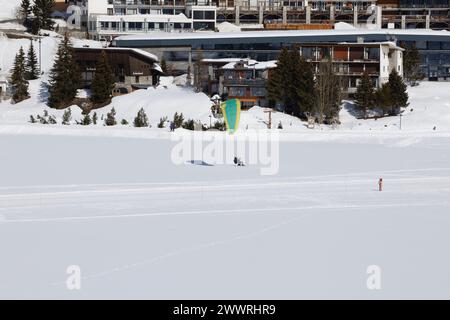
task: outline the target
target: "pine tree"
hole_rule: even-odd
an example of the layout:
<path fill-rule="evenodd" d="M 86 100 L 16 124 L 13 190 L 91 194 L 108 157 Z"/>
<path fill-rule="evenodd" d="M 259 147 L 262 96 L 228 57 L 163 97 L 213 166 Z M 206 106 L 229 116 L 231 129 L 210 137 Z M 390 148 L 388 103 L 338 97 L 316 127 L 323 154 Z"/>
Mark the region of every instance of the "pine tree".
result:
<path fill-rule="evenodd" d="M 33 80 L 38 79 L 39 75 L 38 62 L 36 55 L 36 53 L 34 49 L 33 42 L 31 41 L 29 49 L 27 55 L 26 65 L 27 69 L 27 80 Z"/>
<path fill-rule="evenodd" d="M 310 63 L 301 58 L 298 47 L 295 46 L 290 50 L 283 46 L 277 62 L 277 67 L 271 70 L 267 86 L 268 97 L 269 101 L 272 106 L 278 102 L 282 104 L 286 112 L 298 116 L 303 116 L 304 114 L 313 110 L 315 103 L 314 80 L 314 74 Z"/>
<path fill-rule="evenodd" d="M 12 69 L 11 82 L 13 93 L 12 100 L 17 103 L 26 99 L 29 97 L 28 90 L 28 86 L 29 84 L 26 78 L 26 74 L 25 55 L 22 47 L 21 47 L 18 54 L 16 54 L 13 70 Z"/>
<path fill-rule="evenodd" d="M 282 103 L 285 108 L 289 108 L 290 103 L 288 91 L 289 93 L 290 79 L 289 81 L 290 65 L 289 67 L 290 61 L 289 51 L 287 47 L 283 47 L 278 57 L 277 66 L 270 71 L 267 86 L 268 99 L 273 107 L 277 102 Z M 291 110 L 285 110 L 289 112 Z"/>
<path fill-rule="evenodd" d="M 49 95 L 48 105 L 53 108 L 64 108 L 71 104 L 77 93 L 77 90 L 80 85 L 81 79 L 81 74 L 78 66 L 75 60 L 73 50 L 67 34 L 66 34 L 58 49 L 56 60 L 50 74 L 50 86 L 49 90 L 50 96 Z"/>
<path fill-rule="evenodd" d="M 304 58 L 300 57 L 298 48 L 294 48 L 292 53 L 293 61 L 297 61 L 294 66 L 293 71 L 292 82 L 294 86 L 293 90 L 295 90 L 294 98 L 297 103 L 297 107 L 293 114 L 299 116 L 304 116 L 307 114 L 311 114 L 315 108 L 317 99 L 315 87 L 314 73 L 312 67 L 311 63 L 307 62 Z"/>
<path fill-rule="evenodd" d="M 93 124 L 96 125 L 97 124 L 98 116 L 96 112 L 94 112 L 92 119 Z"/>
<path fill-rule="evenodd" d="M 113 107 L 109 113 L 107 113 L 105 121 L 104 121 L 106 126 L 113 126 L 117 124 L 115 117 L 116 116 L 116 112 L 114 108 Z"/>
<path fill-rule="evenodd" d="M 28 25 L 29 14 L 30 15 L 32 11 L 30 0 L 22 0 L 20 8 L 20 13 L 23 15 L 25 27 L 26 26 Z"/>
<path fill-rule="evenodd" d="M 114 87 L 115 82 L 115 78 L 112 70 L 108 62 L 106 52 L 103 50 L 99 61 L 96 67 L 96 69 L 91 86 L 92 93 L 91 97 L 91 101 L 95 103 L 103 103 L 109 101 L 111 97 L 112 91 Z"/>
<path fill-rule="evenodd" d="M 424 76 L 420 69 L 420 65 L 421 61 L 419 50 L 414 46 L 406 48 L 403 55 L 403 68 L 404 74 L 406 81 L 408 81 L 411 86 L 417 85 L 419 80 L 423 80 Z"/>
<path fill-rule="evenodd" d="M 388 113 L 390 112 L 392 103 L 391 100 L 390 88 L 388 83 L 384 83 L 376 92 L 376 104 L 378 108 L 382 110 L 383 114 L 383 116 Z"/>
<path fill-rule="evenodd" d="M 355 94 L 355 102 L 357 107 L 362 113 L 365 119 L 367 117 L 367 112 L 374 107 L 375 98 L 375 94 L 373 84 L 371 79 L 368 73 L 364 72 L 360 83 L 357 87 L 357 90 Z"/>
<path fill-rule="evenodd" d="M 392 106 L 390 114 L 393 115 L 398 115 L 401 108 L 409 106 L 408 99 L 409 99 L 407 91 L 407 87 L 402 78 L 395 69 L 390 72 L 388 84 L 390 93 L 391 106 Z"/>
<path fill-rule="evenodd" d="M 53 30 L 54 23 L 51 18 L 52 9 L 55 3 L 55 0 L 34 0 L 34 7 L 33 5 L 32 10 L 34 18 L 32 25 L 32 32 L 36 34 L 42 29 L 49 30 Z"/>
<path fill-rule="evenodd" d="M 138 113 L 133 123 L 135 127 L 148 127 L 149 125 L 148 118 L 143 108 L 141 108 Z"/>

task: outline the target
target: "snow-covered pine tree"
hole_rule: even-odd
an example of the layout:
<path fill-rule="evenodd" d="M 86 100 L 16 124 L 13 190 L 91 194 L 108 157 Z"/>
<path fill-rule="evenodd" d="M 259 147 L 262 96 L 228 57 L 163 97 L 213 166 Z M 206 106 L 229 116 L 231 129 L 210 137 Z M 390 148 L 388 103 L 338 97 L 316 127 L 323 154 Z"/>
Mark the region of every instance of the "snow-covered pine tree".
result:
<path fill-rule="evenodd" d="M 95 103 L 104 103 L 110 100 L 112 92 L 115 82 L 115 78 L 112 70 L 108 62 L 107 56 L 105 51 L 103 50 L 99 61 L 96 67 L 96 69 L 91 86 L 92 93 L 91 96 L 91 101 Z"/>
<path fill-rule="evenodd" d="M 355 100 L 356 106 L 361 113 L 363 114 L 364 118 L 367 118 L 367 114 L 368 110 L 372 109 L 374 105 L 375 101 L 375 93 L 372 81 L 368 73 L 364 71 L 361 81 L 357 87 L 357 90 L 355 94 Z"/>
<path fill-rule="evenodd" d="M 33 41 L 31 40 L 30 46 L 27 55 L 26 63 L 27 73 L 27 80 L 33 80 L 38 79 L 39 75 L 38 61 L 37 59 L 35 49 L 34 51 Z"/>
<path fill-rule="evenodd" d="M 97 124 L 98 116 L 96 112 L 94 112 L 92 119 L 93 124 L 96 125 Z"/>
<path fill-rule="evenodd" d="M 12 99 L 15 104 L 26 99 L 29 97 L 28 88 L 29 84 L 26 78 L 26 73 L 25 56 L 22 46 L 15 58 L 13 69 L 12 68 L 11 82 L 13 93 Z"/>
<path fill-rule="evenodd" d="M 115 117 L 116 116 L 116 112 L 114 108 L 113 107 L 109 113 L 107 113 L 107 114 L 104 122 L 106 126 L 113 126 L 117 124 Z"/>
<path fill-rule="evenodd" d="M 134 120 L 133 125 L 134 123 L 134 127 L 148 127 L 149 125 L 148 117 L 147 116 L 144 109 L 142 108 L 141 108 L 138 113 Z"/>
<path fill-rule="evenodd" d="M 66 34 L 62 42 L 60 43 L 54 65 L 50 73 L 50 86 L 49 91 L 50 95 L 48 101 L 49 107 L 59 109 L 64 108 L 70 105 L 76 96 L 78 87 L 79 87 L 81 79 L 81 74 L 79 70 L 79 67 L 76 62 L 74 56 L 73 49 L 67 34 Z"/>

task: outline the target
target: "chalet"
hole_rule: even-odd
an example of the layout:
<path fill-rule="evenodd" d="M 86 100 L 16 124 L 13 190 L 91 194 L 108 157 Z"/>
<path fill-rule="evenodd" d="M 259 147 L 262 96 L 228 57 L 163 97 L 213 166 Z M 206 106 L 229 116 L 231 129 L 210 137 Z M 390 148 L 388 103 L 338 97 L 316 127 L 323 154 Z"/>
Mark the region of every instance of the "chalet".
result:
<path fill-rule="evenodd" d="M 248 108 L 256 105 L 264 107 L 268 106 L 266 86 L 270 70 L 271 69 L 276 67 L 276 61 L 260 62 L 249 59 L 245 59 L 237 62 L 231 62 L 225 65 L 221 68 L 222 72 L 220 86 L 222 90 L 222 94 L 228 99 L 236 98 L 240 100 L 243 108 Z"/>
<path fill-rule="evenodd" d="M 103 50 L 107 55 L 108 61 L 112 69 L 116 79 L 116 87 L 113 93 L 118 94 L 128 93 L 137 89 L 144 89 L 158 84 L 160 75 L 164 73 L 159 65 L 157 57 L 150 53 L 143 50 L 122 48 L 97 48 L 83 47 L 81 48 L 74 48 L 75 58 L 81 69 L 82 75 L 82 87 L 90 87 L 96 68 L 97 63 Z"/>

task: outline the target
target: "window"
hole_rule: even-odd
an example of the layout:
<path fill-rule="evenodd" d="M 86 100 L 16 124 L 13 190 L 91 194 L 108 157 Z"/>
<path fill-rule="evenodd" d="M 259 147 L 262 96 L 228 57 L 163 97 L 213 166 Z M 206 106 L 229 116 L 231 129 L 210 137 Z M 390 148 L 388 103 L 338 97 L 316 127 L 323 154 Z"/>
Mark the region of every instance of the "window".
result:
<path fill-rule="evenodd" d="M 252 87 L 251 90 L 251 95 L 254 96 L 262 97 L 266 96 L 267 93 L 265 88 L 263 87 Z"/>
<path fill-rule="evenodd" d="M 246 89 L 243 87 L 230 87 L 229 90 L 229 95 L 232 96 L 242 97 L 246 95 Z"/>
<path fill-rule="evenodd" d="M 140 81 L 140 77 L 139 76 L 135 76 L 135 83 L 137 83 L 137 85 Z"/>
<path fill-rule="evenodd" d="M 215 16 L 214 11 L 205 11 L 205 19 L 210 20 L 214 20 L 215 18 Z"/>

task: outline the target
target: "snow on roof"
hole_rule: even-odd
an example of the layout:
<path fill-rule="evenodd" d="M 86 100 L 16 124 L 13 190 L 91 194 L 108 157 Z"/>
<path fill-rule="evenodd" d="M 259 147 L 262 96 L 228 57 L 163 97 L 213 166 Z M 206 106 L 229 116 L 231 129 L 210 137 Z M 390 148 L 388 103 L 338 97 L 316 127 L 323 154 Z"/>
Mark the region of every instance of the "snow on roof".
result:
<path fill-rule="evenodd" d="M 212 59 L 205 58 L 207 59 L 202 59 L 203 62 L 215 63 L 214 62 L 220 63 L 237 62 L 243 60 L 242 58 L 210 58 Z"/>
<path fill-rule="evenodd" d="M 153 69 L 163 74 L 164 73 L 160 65 L 156 63 L 153 64 Z"/>
<path fill-rule="evenodd" d="M 239 61 L 231 62 L 223 66 L 222 69 L 234 69 L 236 65 L 236 63 L 240 62 L 244 63 L 243 67 L 246 69 L 265 70 L 265 69 L 274 68 L 278 65 L 276 60 L 261 62 L 255 60 L 249 59 L 240 59 Z"/>
<path fill-rule="evenodd" d="M 205 31 L 181 34 L 175 34 L 164 32 L 156 32 L 149 35 L 126 35 L 115 38 L 120 41 L 141 40 L 160 40 L 183 39 L 208 39 L 220 37 L 223 38 L 259 38 L 282 37 L 314 36 L 339 35 L 355 35 L 363 37 L 366 35 L 374 34 L 390 36 L 401 35 L 413 35 L 435 36 L 450 37 L 450 33 L 445 30 L 437 31 L 433 30 L 421 29 L 368 29 L 348 29 L 312 30 L 286 30 L 264 31 L 227 32 L 223 33 L 209 31 Z"/>

